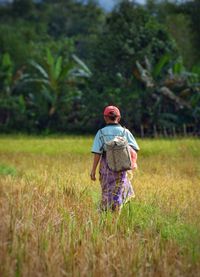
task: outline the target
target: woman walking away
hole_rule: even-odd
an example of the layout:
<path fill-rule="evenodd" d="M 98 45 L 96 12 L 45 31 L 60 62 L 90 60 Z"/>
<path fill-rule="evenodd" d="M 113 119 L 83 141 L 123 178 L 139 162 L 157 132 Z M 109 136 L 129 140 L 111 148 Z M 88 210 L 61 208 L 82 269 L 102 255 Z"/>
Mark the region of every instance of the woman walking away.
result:
<path fill-rule="evenodd" d="M 118 108 L 114 106 L 108 106 L 104 109 L 104 113 L 103 113 L 106 126 L 98 131 L 96 135 L 93 143 L 92 152 L 94 156 L 93 164 L 90 176 L 92 181 L 96 181 L 96 170 L 100 160 L 100 166 L 99 170 L 101 187 L 102 191 L 101 210 L 105 211 L 108 210 L 115 211 L 119 212 L 121 208 L 130 198 L 134 197 L 134 192 L 131 184 L 128 178 L 127 170 L 131 168 L 125 168 L 127 169 L 117 170 L 114 166 L 114 170 L 111 165 L 110 167 L 109 160 L 110 160 L 108 148 L 114 145 L 118 145 L 126 143 L 128 148 L 131 148 L 127 152 L 131 158 L 132 162 L 131 167 L 132 169 L 136 168 L 137 151 L 139 151 L 139 147 L 135 139 L 132 134 L 129 130 L 124 128 L 119 124 L 121 117 L 120 112 Z M 116 152 L 118 156 L 113 158 L 114 163 L 115 167 L 120 166 L 122 154 L 120 155 L 120 146 Z"/>

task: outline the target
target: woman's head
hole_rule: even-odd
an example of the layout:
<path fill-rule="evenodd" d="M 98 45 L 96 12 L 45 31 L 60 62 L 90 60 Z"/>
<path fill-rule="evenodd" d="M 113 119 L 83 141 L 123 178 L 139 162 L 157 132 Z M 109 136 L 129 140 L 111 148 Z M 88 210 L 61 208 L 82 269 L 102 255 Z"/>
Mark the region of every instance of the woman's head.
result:
<path fill-rule="evenodd" d="M 104 110 L 103 114 L 104 116 L 105 121 L 108 122 L 119 122 L 121 117 L 120 111 L 117 107 L 113 106 L 107 106 Z"/>

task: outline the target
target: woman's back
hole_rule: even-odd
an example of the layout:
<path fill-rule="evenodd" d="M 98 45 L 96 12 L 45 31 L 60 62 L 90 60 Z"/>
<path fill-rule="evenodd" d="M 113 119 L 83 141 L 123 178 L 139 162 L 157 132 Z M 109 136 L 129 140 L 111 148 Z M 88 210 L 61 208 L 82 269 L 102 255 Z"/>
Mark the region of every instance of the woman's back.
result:
<path fill-rule="evenodd" d="M 128 143 L 134 150 L 138 151 L 139 149 L 139 147 L 135 139 L 131 133 L 128 129 L 126 129 L 119 124 L 108 124 L 103 128 L 98 131 L 95 137 L 92 149 L 92 152 L 97 153 L 101 153 L 103 149 L 104 143 L 109 141 L 113 139 L 114 137 L 118 136 L 122 136 L 126 138 L 128 142 Z"/>

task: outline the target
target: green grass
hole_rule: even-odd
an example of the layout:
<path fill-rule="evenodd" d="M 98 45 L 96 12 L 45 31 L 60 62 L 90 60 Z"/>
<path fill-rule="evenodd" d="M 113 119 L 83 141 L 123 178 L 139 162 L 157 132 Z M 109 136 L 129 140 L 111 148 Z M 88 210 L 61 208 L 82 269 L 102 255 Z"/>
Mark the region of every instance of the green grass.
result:
<path fill-rule="evenodd" d="M 87 139 L 83 137 L 74 136 L 62 137 L 64 138 L 56 137 L 50 137 L 52 138 L 45 137 L 41 137 L 19 136 L 14 137 L 6 136 L 0 136 L 0 152 L 5 153 L 23 153 L 42 154 L 46 154 L 51 155 L 71 153 L 72 154 L 87 154 L 91 147 L 92 139 L 93 138 Z"/>
<path fill-rule="evenodd" d="M 48 154 L 52 155 L 57 154 L 64 154 L 68 153 L 75 154 L 88 154 L 90 151 L 93 138 L 91 137 L 72 136 L 54 137 L 36 137 L 20 135 L 12 137 L 4 135 L 5 136 L 0 136 L 0 152 L 11 153 L 23 153 L 44 154 Z M 162 154 L 171 156 L 180 154 L 185 155 L 189 154 L 190 155 L 199 156 L 200 142 L 198 139 L 191 138 L 185 139 L 172 139 L 161 139 L 157 140 L 147 139 L 137 139 L 140 146 L 141 144 L 141 149 L 140 154 L 145 157 L 149 157 L 155 155 L 160 155 Z"/>
<path fill-rule="evenodd" d="M 136 201 L 128 203 L 123 210 L 123 214 L 119 222 L 119 228 L 125 227 L 123 231 L 124 233 L 128 232 L 133 229 L 137 232 L 144 232 L 148 231 L 152 233 L 152 236 L 160 235 L 162 239 L 167 240 L 173 240 L 181 247 L 182 251 L 190 251 L 190 254 L 193 261 L 195 261 L 200 258 L 200 243 L 199 245 L 200 237 L 200 230 L 198 226 L 187 223 L 184 219 L 179 213 L 175 214 L 174 213 L 168 214 L 163 213 L 163 211 L 153 204 L 145 204 L 136 200 Z"/>
<path fill-rule="evenodd" d="M 0 175 L 6 176 L 7 175 L 16 176 L 17 172 L 16 168 L 14 167 L 3 164 L 0 164 Z"/>

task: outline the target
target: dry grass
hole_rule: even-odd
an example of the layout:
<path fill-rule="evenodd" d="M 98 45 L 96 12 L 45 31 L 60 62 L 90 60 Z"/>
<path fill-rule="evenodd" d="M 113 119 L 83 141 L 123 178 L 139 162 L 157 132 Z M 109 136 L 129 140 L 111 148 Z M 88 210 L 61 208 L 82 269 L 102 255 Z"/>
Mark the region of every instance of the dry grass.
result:
<path fill-rule="evenodd" d="M 100 196 L 99 182 L 93 183 L 89 180 L 89 174 L 92 158 L 88 152 L 90 151 L 91 138 L 57 138 L 45 139 L 17 137 L 0 137 L 0 173 L 3 164 L 3 173 L 0 177 L 0 276 L 105 276 L 200 276 L 200 270 L 200 167 L 200 140 L 158 140 L 152 141 L 148 140 L 140 141 L 142 150 L 139 156 L 139 169 L 134 176 L 133 184 L 136 192 L 136 198 L 124 207 L 119 218 L 109 213 L 100 215 L 97 209 Z M 74 146 L 74 139 L 79 146 Z M 12 169 L 5 171 L 6 166 Z"/>

